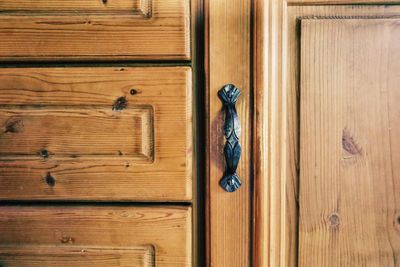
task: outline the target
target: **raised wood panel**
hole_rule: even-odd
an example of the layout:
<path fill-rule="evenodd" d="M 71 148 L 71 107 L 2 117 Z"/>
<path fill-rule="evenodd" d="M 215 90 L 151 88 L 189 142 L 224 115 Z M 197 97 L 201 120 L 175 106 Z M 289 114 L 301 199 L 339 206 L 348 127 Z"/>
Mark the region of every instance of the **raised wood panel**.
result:
<path fill-rule="evenodd" d="M 82 1 L 73 0 L 63 1 L 59 0 L 43 1 L 17 0 L 19 1 L 1 1 L 0 7 L 0 60 L 98 60 L 127 59 L 160 60 L 165 59 L 186 60 L 190 59 L 190 0 L 129 0 L 117 1 L 113 0 L 103 1 L 98 0 Z"/>
<path fill-rule="evenodd" d="M 400 248 L 399 223 L 400 201 L 400 170 L 397 163 L 400 158 L 400 109 L 398 103 L 400 99 L 399 89 L 400 79 L 400 19 L 338 19 L 306 19 L 301 21 L 301 53 L 300 170 L 300 189 L 299 266 L 399 266 Z"/>
<path fill-rule="evenodd" d="M 252 153 L 251 93 L 250 77 L 251 29 L 251 1 L 245 0 L 226 0 L 220 1 L 206 0 L 207 23 L 206 27 L 208 47 L 206 56 L 208 93 L 207 100 L 207 123 L 208 135 L 207 140 L 208 180 L 208 215 L 207 242 L 209 247 L 207 262 L 210 266 L 251 266 L 251 217 L 252 161 Z M 226 192 L 220 185 L 220 181 L 226 169 L 226 164 L 223 149 L 225 142 L 223 128 L 225 115 L 221 101 L 218 96 L 218 91 L 226 84 L 233 84 L 239 88 L 241 93 L 236 106 L 241 125 L 241 132 L 240 141 L 242 153 L 237 172 L 242 184 L 238 190 L 232 193 Z"/>
<path fill-rule="evenodd" d="M 0 199 L 15 200 L 47 199 L 62 200 L 95 200 L 186 201 L 192 199 L 192 124 L 191 69 L 183 67 L 147 68 L 77 68 L 0 68 L 0 120 L 2 131 L 0 138 Z"/>
<path fill-rule="evenodd" d="M 7 247 L 0 247 L 0 265 L 3 267 L 54 267 L 95 267 L 99 266 L 120 267 L 132 267 L 136 266 L 150 267 L 154 267 L 154 252 L 152 246 L 142 247 L 123 248 L 103 247 L 55 246 L 11 246 Z"/>
<path fill-rule="evenodd" d="M 85 1 L 77 0 L 68 0 L 64 1 L 58 0 L 15 0 L 11 1 L 9 0 L 0 2 L 0 10 L 3 12 L 21 14 L 29 14 L 27 13 L 36 14 L 52 14 L 56 15 L 67 14 L 71 15 L 78 12 L 82 12 L 83 15 L 99 13 L 102 14 L 119 14 L 124 13 L 130 15 L 140 15 L 148 18 L 151 14 L 151 8 L 152 0 L 112 0 L 108 1 L 90 0 Z"/>
<path fill-rule="evenodd" d="M 36 158 L 40 155 L 46 158 L 50 156 L 55 157 L 83 157 L 90 156 L 94 157 L 115 156 L 129 157 L 133 160 L 138 159 L 144 159 L 151 162 L 153 157 L 154 145 L 153 132 L 154 128 L 153 111 L 151 106 L 141 106 L 127 108 L 122 112 L 116 112 L 108 107 L 95 107 L 91 106 L 84 108 L 65 107 L 51 108 L 37 108 L 26 106 L 22 108 L 16 107 L 0 108 L 0 125 L 3 125 L 3 133 L 0 137 L 0 156 L 32 156 Z M 121 145 L 121 139 L 125 141 Z"/>
<path fill-rule="evenodd" d="M 45 258 L 48 264 L 42 260 L 38 266 L 149 266 L 166 267 L 191 266 L 192 262 L 191 253 L 191 209 L 187 207 L 156 207 L 110 206 L 58 206 L 28 206 L 6 206 L 0 207 L 0 263 L 4 260 L 6 266 L 37 266 L 27 264 Z M 79 259 L 79 263 L 66 264 L 74 259 Z M 11 261 L 15 261 L 17 265 L 7 265 Z M 18 249 L 11 249 L 18 243 Z M 51 265 L 51 261 L 58 263 Z"/>

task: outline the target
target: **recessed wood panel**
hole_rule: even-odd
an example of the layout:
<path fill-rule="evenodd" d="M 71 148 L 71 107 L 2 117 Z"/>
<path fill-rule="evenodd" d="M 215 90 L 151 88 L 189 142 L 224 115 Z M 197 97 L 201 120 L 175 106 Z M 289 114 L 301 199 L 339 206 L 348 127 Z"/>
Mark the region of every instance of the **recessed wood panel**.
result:
<path fill-rule="evenodd" d="M 44 199 L 67 200 L 91 200 L 184 201 L 191 200 L 192 192 L 192 142 L 191 69 L 184 67 L 171 68 L 0 68 L 0 199 L 15 200 Z"/>
<path fill-rule="evenodd" d="M 5 267 L 14 266 L 92 266 L 167 267 L 191 266 L 192 262 L 191 251 L 191 207 L 141 207 L 113 205 L 109 206 L 59 206 L 6 206 L 0 207 L 0 264 Z"/>
<path fill-rule="evenodd" d="M 121 1 L 113 0 L 93 0 L 85 1 L 71 0 L 65 1 L 59 0 L 43 1 L 20 0 L 16 1 L 0 1 L 0 60 L 100 60 L 127 59 L 160 60 L 165 59 L 186 60 L 190 59 L 190 0 L 125 0 Z"/>
<path fill-rule="evenodd" d="M 300 189 L 299 266 L 398 266 L 400 254 L 399 218 L 400 206 L 400 171 L 398 163 L 400 159 L 400 109 L 398 104 L 400 100 L 400 19 L 336 19 L 305 19 L 301 21 L 300 151 Z"/>
<path fill-rule="evenodd" d="M 113 247 L 101 247 L 57 246 L 9 246 L 7 247 L 0 247 L 0 265 L 3 267 L 55 267 L 96 267 L 100 266 L 117 267 L 154 267 L 154 252 L 152 246 L 144 247 L 123 248 Z"/>

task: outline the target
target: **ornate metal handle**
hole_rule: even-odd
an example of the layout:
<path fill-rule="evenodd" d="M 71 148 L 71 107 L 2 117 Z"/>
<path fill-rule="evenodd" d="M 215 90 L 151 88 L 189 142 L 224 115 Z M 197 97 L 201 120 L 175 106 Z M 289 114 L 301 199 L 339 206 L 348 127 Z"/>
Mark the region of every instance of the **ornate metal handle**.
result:
<path fill-rule="evenodd" d="M 220 98 L 223 103 L 225 111 L 225 115 L 224 132 L 226 140 L 224 148 L 224 153 L 227 167 L 223 177 L 220 181 L 220 185 L 228 192 L 234 192 L 241 186 L 241 182 L 236 172 L 238 164 L 240 159 L 241 153 L 241 147 L 239 143 L 239 139 L 241 132 L 240 124 L 238 114 L 237 114 L 235 105 L 237 100 L 240 95 L 240 90 L 232 84 L 226 84 L 218 93 Z"/>

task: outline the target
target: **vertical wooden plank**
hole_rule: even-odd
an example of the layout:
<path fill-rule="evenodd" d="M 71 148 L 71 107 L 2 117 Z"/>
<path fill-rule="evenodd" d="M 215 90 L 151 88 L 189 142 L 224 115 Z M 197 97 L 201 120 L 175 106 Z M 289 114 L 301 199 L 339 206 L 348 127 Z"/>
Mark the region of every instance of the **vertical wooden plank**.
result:
<path fill-rule="evenodd" d="M 300 215 L 299 266 L 399 266 L 400 248 L 400 237 L 398 233 L 400 229 L 399 211 L 400 205 L 400 170 L 397 163 L 400 158 L 400 108 L 399 79 L 400 67 L 400 19 L 322 19 L 322 20 L 302 20 L 301 37 L 300 166 Z"/>
<path fill-rule="evenodd" d="M 253 243 L 253 249 L 252 253 L 254 266 L 266 266 L 269 254 L 270 236 L 269 227 L 267 221 L 269 219 L 270 211 L 268 204 L 268 194 L 269 168 L 269 157 L 268 142 L 270 138 L 267 127 L 269 110 L 268 102 L 267 79 L 266 71 L 268 71 L 267 63 L 268 41 L 269 38 L 267 28 L 268 11 L 270 6 L 268 1 L 256 1 L 254 3 L 253 32 L 253 60 L 254 98 L 253 102 L 254 108 L 253 118 L 254 122 L 253 129 L 253 155 L 254 159 L 253 163 L 254 173 L 253 208 L 254 223 L 252 231 Z"/>
<path fill-rule="evenodd" d="M 207 66 L 208 104 L 208 168 L 208 244 L 208 265 L 213 266 L 250 266 L 251 261 L 250 252 L 250 231 L 251 149 L 250 86 L 250 40 L 251 0 L 207 0 L 206 4 L 207 20 Z M 240 117 L 242 132 L 240 139 L 242 154 L 238 170 L 238 174 L 242 182 L 241 188 L 231 194 L 220 188 L 219 182 L 223 175 L 225 168 L 225 160 L 223 154 L 223 148 L 225 141 L 222 129 L 224 118 L 221 101 L 218 97 L 217 93 L 224 85 L 230 83 L 235 84 L 242 92 L 237 104 L 237 111 Z"/>

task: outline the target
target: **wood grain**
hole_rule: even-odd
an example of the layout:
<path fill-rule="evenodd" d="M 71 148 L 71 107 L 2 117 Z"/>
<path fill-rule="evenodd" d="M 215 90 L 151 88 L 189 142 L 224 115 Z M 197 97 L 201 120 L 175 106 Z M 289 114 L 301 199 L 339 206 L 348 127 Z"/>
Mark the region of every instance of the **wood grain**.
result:
<path fill-rule="evenodd" d="M 126 108 L 123 112 L 117 112 L 107 107 L 80 107 L 79 109 L 68 107 L 32 108 L 26 105 L 23 109 L 16 107 L 0 108 L 0 125 L 3 125 L 3 132 L 0 136 L 0 145 L 1 149 L 0 156 L 34 156 L 36 159 L 38 154 L 49 152 L 42 157 L 81 157 L 89 156 L 96 157 L 119 156 L 130 157 L 130 160 L 145 159 L 150 162 L 153 160 L 154 145 L 153 130 L 153 111 L 151 106 Z"/>
<path fill-rule="evenodd" d="M 299 266 L 399 266 L 400 248 L 399 226 L 400 190 L 400 170 L 396 161 L 400 159 L 399 136 L 400 109 L 398 104 L 400 97 L 398 90 L 400 66 L 400 19 L 336 19 L 306 19 L 301 21 L 301 76 L 300 159 L 300 217 Z"/>
<path fill-rule="evenodd" d="M 257 49 L 255 61 L 255 95 L 259 99 L 253 100 L 265 107 L 261 110 L 266 114 L 254 116 L 267 118 L 266 132 L 263 137 L 267 144 L 266 155 L 258 154 L 267 157 L 267 171 L 264 182 L 259 182 L 254 192 L 256 199 L 255 212 L 255 224 L 263 224 L 265 233 L 256 235 L 254 243 L 265 248 L 257 247 L 254 251 L 262 251 L 262 255 L 253 262 L 265 261 L 263 266 L 297 266 L 299 204 L 298 199 L 298 175 L 300 171 L 299 163 L 300 71 L 300 22 L 302 18 L 318 17 L 322 18 L 393 17 L 399 16 L 400 9 L 399 5 L 389 5 L 397 2 L 384 0 L 368 1 L 333 0 L 329 1 L 273 0 L 261 1 L 255 0 L 256 6 L 255 12 L 258 21 L 262 15 L 266 24 L 264 31 L 256 33 L 255 42 Z M 260 99 L 263 85 L 265 89 L 267 101 Z M 261 164 L 257 165 L 257 155 L 255 155 L 255 171 L 260 171 Z M 256 122 L 257 131 L 263 131 L 262 124 Z M 362 2 L 366 4 L 375 2 L 382 5 L 358 5 Z M 263 145 L 261 141 L 255 149 L 261 149 Z M 266 41 L 259 36 L 264 34 Z M 327 5 L 322 5 L 316 2 L 323 2 Z M 265 72 L 259 72 L 263 67 Z M 254 107 L 260 110 L 260 105 Z M 265 201 L 261 205 L 258 201 Z"/>
<path fill-rule="evenodd" d="M 103 247 L 55 246 L 11 246 L 7 247 L 0 247 L 0 264 L 4 267 L 12 266 L 25 267 L 50 267 L 54 266 L 61 267 L 95 267 L 99 266 L 122 267 L 130 267 L 137 266 L 150 267 L 154 266 L 154 252 L 152 246 L 144 247 L 121 248 Z"/>
<path fill-rule="evenodd" d="M 30 207 L 16 206 L 0 206 L 0 262 L 4 259 L 18 261 L 17 266 L 23 266 L 25 262 L 46 257 L 50 264 L 52 260 L 57 262 L 56 266 L 71 266 L 65 264 L 77 257 L 81 258 L 85 255 L 87 266 L 169 266 L 173 267 L 184 266 L 191 266 L 191 207 L 148 207 L 114 206 L 48 206 Z M 18 257 L 10 259 L 7 252 L 7 247 L 10 253 L 18 254 Z M 136 259 L 128 265 L 122 264 L 131 258 Z M 14 245 L 18 243 L 18 249 L 10 251 Z M 139 258 L 144 259 L 140 263 L 134 264 Z M 149 253 L 153 255 L 149 265 Z M 57 255 L 64 259 L 61 263 Z M 42 260 L 40 266 L 46 266 Z M 74 263 L 73 266 L 81 266 Z"/>
<path fill-rule="evenodd" d="M 17 60 L 109 60 L 119 59 L 124 60 L 162 60 L 166 59 L 183 60 L 190 60 L 190 0 L 150 0 L 146 1 L 128 0 L 118 1 L 110 0 L 104 4 L 99 0 L 82 1 L 72 0 L 65 1 L 57 0 L 46 1 L 14 0 L 0 2 L 0 60 L 12 61 Z"/>
<path fill-rule="evenodd" d="M 62 1 L 58 0 L 15 0 L 11 1 L 9 0 L 0 2 L 0 10 L 4 13 L 24 13 L 26 14 L 30 12 L 34 14 L 37 13 L 60 15 L 81 13 L 83 15 L 99 13 L 102 14 L 119 14 L 123 13 L 133 15 L 133 14 L 145 17 L 151 16 L 151 8 L 152 0 L 119 0 L 117 1 L 113 0 L 102 2 L 104 1 L 92 0 L 83 1 L 77 0 L 66 0 Z"/>
<path fill-rule="evenodd" d="M 269 194 L 271 180 L 270 171 L 271 157 L 270 148 L 268 145 L 271 140 L 271 135 L 268 120 L 270 114 L 268 96 L 268 77 L 271 77 L 268 73 L 268 49 L 269 43 L 267 13 L 271 7 L 267 1 L 254 1 L 253 34 L 253 55 L 252 53 L 254 94 L 253 99 L 254 110 L 253 115 L 253 165 L 254 171 L 253 204 L 253 220 L 252 246 L 253 266 L 274 266 L 274 264 L 269 265 L 270 254 L 272 253 L 276 244 L 269 230 L 272 220 L 270 212 L 271 212 L 268 198 Z"/>
<path fill-rule="evenodd" d="M 192 122 L 191 69 L 183 67 L 146 68 L 4 68 L 0 69 L 0 121 L 2 129 L 0 137 L 0 199 L 15 200 L 49 199 L 58 200 L 94 200 L 187 201 L 192 199 Z M 125 99 L 121 110 L 114 110 L 116 103 L 121 97 Z M 48 183 L 49 173 L 53 181 Z M 43 156 L 43 151 L 47 152 L 48 156 Z"/>
<path fill-rule="evenodd" d="M 336 5 L 340 4 L 345 5 L 366 4 L 399 4 L 400 2 L 399 0 L 286 0 L 289 5 Z"/>
<path fill-rule="evenodd" d="M 267 263 L 263 266 L 297 266 L 298 232 L 298 189 L 298 175 L 300 171 L 299 164 L 299 139 L 300 61 L 300 33 L 299 22 L 301 18 L 310 17 L 324 17 L 328 18 L 347 17 L 394 17 L 400 15 L 400 8 L 396 5 L 384 5 L 387 1 L 378 1 L 381 5 L 352 5 L 355 1 L 341 1 L 342 5 L 328 5 L 296 4 L 291 1 L 270 0 L 265 2 L 265 19 L 267 23 L 267 31 L 264 33 L 267 39 L 264 48 L 267 52 L 266 59 L 265 81 L 268 86 L 268 109 L 265 109 L 268 126 L 267 134 L 269 139 L 267 156 L 268 174 L 265 178 L 268 183 L 268 191 L 262 191 L 266 195 L 264 202 L 266 215 L 268 219 L 264 224 L 268 237 L 267 241 L 270 245 L 268 250 L 264 250 L 264 257 L 267 257 Z M 256 207 L 261 204 L 256 202 Z"/>
<path fill-rule="evenodd" d="M 210 266 L 249 266 L 251 262 L 250 250 L 251 246 L 251 209 L 250 209 L 252 181 L 251 177 L 252 167 L 251 158 L 252 150 L 251 138 L 252 134 L 251 111 L 250 64 L 251 2 L 246 0 L 228 0 L 216 1 L 208 0 L 206 4 L 206 16 L 207 20 L 206 29 L 206 50 L 207 80 L 208 94 L 207 98 L 208 130 L 208 144 L 207 148 L 208 166 L 208 230 L 207 243 L 209 247 L 207 263 Z M 217 93 L 224 85 L 230 83 L 235 84 L 242 92 L 237 104 L 237 111 L 239 115 L 242 130 L 240 140 L 242 151 L 239 167 L 237 172 L 242 182 L 242 186 L 232 194 L 227 192 L 218 184 L 225 170 L 225 159 L 223 155 L 223 148 L 225 141 L 223 130 L 224 114 L 221 101 L 218 97 Z"/>

